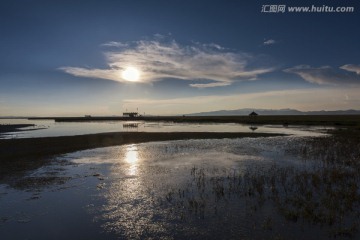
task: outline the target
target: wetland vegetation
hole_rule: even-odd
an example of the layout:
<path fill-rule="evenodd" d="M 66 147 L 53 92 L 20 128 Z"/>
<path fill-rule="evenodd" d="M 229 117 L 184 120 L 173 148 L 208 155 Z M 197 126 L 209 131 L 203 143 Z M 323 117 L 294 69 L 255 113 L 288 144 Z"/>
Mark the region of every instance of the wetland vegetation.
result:
<path fill-rule="evenodd" d="M 229 168 L 215 168 L 193 167 L 189 174 L 189 181 L 186 188 L 173 189 L 169 191 L 165 198 L 167 202 L 171 203 L 178 215 L 182 219 L 192 215 L 201 219 L 218 214 L 219 208 L 231 214 L 234 208 L 232 205 L 241 203 L 249 215 L 253 215 L 262 208 L 272 207 L 278 214 L 288 221 L 323 226 L 329 237 L 353 237 L 359 231 L 360 221 L 360 136 L 358 130 L 336 130 L 332 136 L 307 139 L 297 146 L 291 147 L 285 150 L 299 155 L 307 164 L 296 166 L 283 166 L 275 164 L 266 167 L 257 165 L 251 166 L 244 170 L 240 170 Z M 276 229 L 273 213 L 261 217 L 264 221 L 260 227 L 269 230 Z"/>

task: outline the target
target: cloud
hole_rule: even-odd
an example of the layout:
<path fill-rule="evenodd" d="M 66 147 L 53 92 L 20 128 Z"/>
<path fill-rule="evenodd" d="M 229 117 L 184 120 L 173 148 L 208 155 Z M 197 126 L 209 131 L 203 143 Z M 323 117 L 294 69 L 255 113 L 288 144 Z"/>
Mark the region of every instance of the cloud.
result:
<path fill-rule="evenodd" d="M 59 69 L 64 71 L 69 74 L 79 77 L 99 78 L 104 79 L 116 81 L 126 81 L 121 79 L 121 72 L 120 72 L 116 69 L 90 69 L 74 67 L 61 67 Z"/>
<path fill-rule="evenodd" d="M 348 64 L 342 66 L 339 68 L 347 71 L 358 73 L 356 74 L 360 75 L 360 65 Z"/>
<path fill-rule="evenodd" d="M 108 47 L 127 47 L 128 45 L 129 44 L 119 42 L 112 41 L 105 43 L 101 44 L 101 46 Z"/>
<path fill-rule="evenodd" d="M 272 39 L 267 39 L 269 40 L 265 40 L 263 43 L 263 45 L 266 45 L 264 46 L 268 45 L 272 45 L 278 42 L 276 42 L 276 41 Z"/>
<path fill-rule="evenodd" d="M 320 67 L 316 68 L 317 67 L 311 67 L 307 65 L 302 65 L 296 66 L 292 68 L 285 69 L 284 72 L 297 74 L 305 80 L 311 83 L 322 85 L 351 85 L 360 84 L 359 66 L 348 64 L 337 69 L 327 66 Z"/>
<path fill-rule="evenodd" d="M 188 84 L 192 87 L 201 88 L 207 88 L 216 87 L 227 86 L 231 84 L 230 82 L 214 82 L 214 83 L 198 84 Z"/>
<path fill-rule="evenodd" d="M 206 83 L 189 84 L 190 86 L 200 88 L 225 86 L 230 85 L 236 81 L 256 80 L 259 75 L 273 71 L 275 67 L 269 67 L 259 66 L 259 62 L 262 60 L 260 56 L 255 56 L 250 54 L 231 51 L 213 43 L 209 44 L 203 44 L 194 42 L 189 45 L 180 45 L 176 41 L 158 37 L 153 40 L 143 40 L 129 43 L 113 42 L 109 42 L 101 45 L 107 47 L 116 47 L 111 51 L 105 52 L 106 60 L 109 68 L 105 69 L 72 67 L 61 67 L 60 69 L 75 76 L 97 78 L 122 82 L 126 82 L 121 77 L 121 73 L 126 67 L 131 66 L 140 69 L 141 73 L 141 82 L 150 82 L 159 81 L 168 78 L 193 81 L 206 81 Z"/>

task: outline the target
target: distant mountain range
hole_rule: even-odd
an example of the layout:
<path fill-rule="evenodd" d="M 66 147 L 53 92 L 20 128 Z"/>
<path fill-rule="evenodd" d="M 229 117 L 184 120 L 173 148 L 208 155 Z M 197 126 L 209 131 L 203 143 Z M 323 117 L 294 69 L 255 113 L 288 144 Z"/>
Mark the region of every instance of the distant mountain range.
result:
<path fill-rule="evenodd" d="M 276 110 L 272 109 L 257 109 L 243 108 L 245 109 L 227 110 L 222 110 L 206 112 L 195 113 L 189 114 L 185 114 L 188 116 L 229 116 L 244 115 L 248 115 L 253 111 L 259 114 L 260 115 L 360 115 L 360 110 L 356 110 L 350 109 L 351 110 L 346 110 L 324 111 L 326 110 L 318 111 L 301 111 L 294 109 L 280 109 Z"/>

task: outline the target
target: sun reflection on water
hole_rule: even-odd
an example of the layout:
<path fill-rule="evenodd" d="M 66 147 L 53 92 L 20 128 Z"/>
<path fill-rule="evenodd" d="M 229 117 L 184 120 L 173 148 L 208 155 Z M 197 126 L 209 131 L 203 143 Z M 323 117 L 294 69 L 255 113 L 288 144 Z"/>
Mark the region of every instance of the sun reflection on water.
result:
<path fill-rule="evenodd" d="M 139 155 L 137 146 L 135 145 L 130 145 L 126 147 L 125 158 L 125 162 L 129 165 L 127 173 L 129 174 L 127 175 L 136 175 L 137 173 L 139 159 Z"/>
<path fill-rule="evenodd" d="M 156 211 L 155 200 L 152 193 L 151 195 L 153 183 L 152 178 L 144 178 L 143 173 L 144 164 L 141 156 L 144 156 L 144 148 L 135 144 L 120 147 L 120 155 L 116 164 L 112 165 L 110 169 L 113 179 L 101 194 L 105 201 L 100 210 L 101 218 L 103 222 L 102 226 L 106 232 L 113 232 L 125 239 L 140 239 L 147 238 L 148 234 L 152 234 L 156 233 L 156 237 L 167 232 L 162 223 L 153 220 L 160 211 Z"/>

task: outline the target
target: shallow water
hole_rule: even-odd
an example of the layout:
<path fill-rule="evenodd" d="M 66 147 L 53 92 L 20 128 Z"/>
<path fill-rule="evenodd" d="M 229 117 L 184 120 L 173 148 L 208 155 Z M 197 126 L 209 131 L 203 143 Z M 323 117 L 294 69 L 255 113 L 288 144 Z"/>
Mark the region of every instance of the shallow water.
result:
<path fill-rule="evenodd" d="M 290 222 L 276 212 L 274 205 L 259 201 L 255 198 L 241 197 L 231 181 L 239 180 L 234 176 L 241 176 L 244 182 L 251 171 L 268 172 L 275 166 L 309 169 L 316 167 L 311 161 L 305 161 L 298 156 L 291 154 L 285 150 L 302 142 L 303 137 L 289 137 L 253 138 L 210 140 L 197 140 L 145 143 L 87 150 L 59 156 L 49 165 L 0 185 L 0 239 L 148 239 L 325 239 L 329 238 L 330 227 L 310 224 L 305 221 Z"/>
<path fill-rule="evenodd" d="M 273 125 L 250 125 L 231 123 L 183 123 L 161 122 L 130 121 L 78 122 L 56 122 L 52 120 L 38 120 L 16 119 L 0 119 L 0 124 L 35 124 L 35 127 L 22 128 L 29 131 L 24 131 L 9 133 L 0 137 L 5 138 L 24 138 L 43 137 L 66 136 L 101 133 L 106 132 L 247 132 L 270 133 L 275 133 L 288 134 L 302 136 L 319 136 L 323 132 L 332 128 L 328 127 L 311 126 L 313 127 L 301 126 L 297 126 L 285 127 Z"/>

